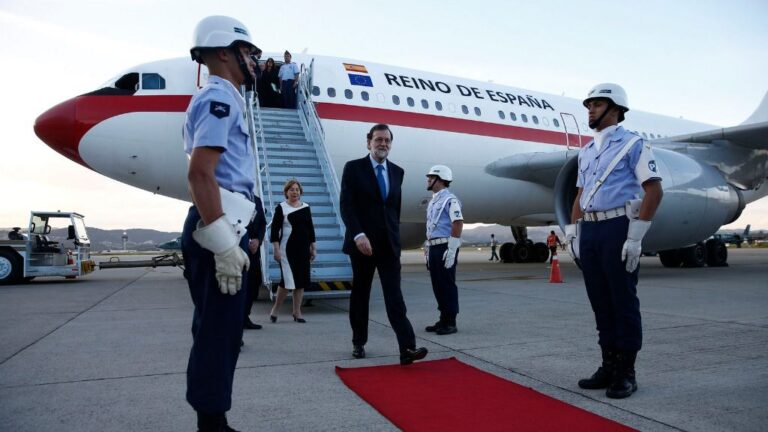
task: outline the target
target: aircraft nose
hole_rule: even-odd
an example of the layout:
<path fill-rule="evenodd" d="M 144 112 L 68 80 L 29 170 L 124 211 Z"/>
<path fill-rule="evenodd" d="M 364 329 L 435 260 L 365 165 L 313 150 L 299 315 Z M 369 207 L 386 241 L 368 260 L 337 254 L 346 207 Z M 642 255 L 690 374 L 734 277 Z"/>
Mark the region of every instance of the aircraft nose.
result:
<path fill-rule="evenodd" d="M 85 165 L 78 152 L 79 138 L 77 131 L 76 106 L 76 99 L 70 99 L 55 106 L 46 111 L 37 118 L 34 125 L 34 130 L 37 136 L 51 148 L 70 159 Z"/>

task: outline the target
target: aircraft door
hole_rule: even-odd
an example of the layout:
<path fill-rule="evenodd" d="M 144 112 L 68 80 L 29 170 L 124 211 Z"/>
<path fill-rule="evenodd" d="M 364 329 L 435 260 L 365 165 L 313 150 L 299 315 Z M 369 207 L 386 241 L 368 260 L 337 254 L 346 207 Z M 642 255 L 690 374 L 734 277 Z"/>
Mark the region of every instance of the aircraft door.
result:
<path fill-rule="evenodd" d="M 569 113 L 560 113 L 561 119 L 562 119 L 566 137 L 566 143 L 567 149 L 578 148 L 582 148 L 582 143 L 581 136 L 579 128 L 578 123 L 574 115 Z"/>

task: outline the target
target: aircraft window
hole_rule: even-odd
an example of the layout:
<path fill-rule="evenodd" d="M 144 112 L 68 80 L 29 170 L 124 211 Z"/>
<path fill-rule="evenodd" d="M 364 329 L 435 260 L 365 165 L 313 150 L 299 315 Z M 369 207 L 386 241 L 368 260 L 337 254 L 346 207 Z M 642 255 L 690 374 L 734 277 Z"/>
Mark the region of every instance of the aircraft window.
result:
<path fill-rule="evenodd" d="M 336 96 L 336 92 L 335 88 L 329 87 L 327 90 L 327 92 L 328 96 L 333 98 L 334 97 Z"/>
<path fill-rule="evenodd" d="M 428 109 L 429 108 L 429 104 L 427 100 L 423 99 L 421 100 L 421 104 L 424 109 Z"/>
<path fill-rule="evenodd" d="M 549 126 L 549 121 L 546 117 L 542 117 L 542 122 L 545 126 Z"/>
<path fill-rule="evenodd" d="M 415 104 L 415 102 L 413 98 L 409 97 L 408 96 L 407 101 L 408 106 L 413 107 Z"/>
<path fill-rule="evenodd" d="M 554 119 L 552 120 L 555 127 L 559 128 L 559 121 L 556 119 Z"/>
<path fill-rule="evenodd" d="M 642 136 L 645 138 L 647 138 L 647 136 L 645 132 L 642 132 Z"/>
<path fill-rule="evenodd" d="M 400 99 L 397 95 L 393 95 L 392 98 L 392 100 L 395 105 L 399 105 L 400 103 Z"/>
<path fill-rule="evenodd" d="M 435 106 L 438 111 L 442 111 L 443 107 L 441 102 L 437 101 L 435 101 Z"/>
<path fill-rule="evenodd" d="M 509 116 L 512 121 L 517 121 L 517 117 L 515 113 L 510 111 Z"/>
<path fill-rule="evenodd" d="M 312 95 L 317 96 L 319 96 L 321 92 L 320 88 L 317 86 L 313 86 L 312 93 Z"/>
<path fill-rule="evenodd" d="M 474 107 L 474 111 L 477 116 L 480 116 L 481 115 L 481 111 L 480 108 L 476 107 Z"/>
<path fill-rule="evenodd" d="M 539 124 L 539 122 L 538 117 L 534 115 L 535 116 L 532 116 L 533 123 L 535 124 Z"/>
<path fill-rule="evenodd" d="M 138 87 L 139 79 L 139 73 L 133 72 L 125 75 L 120 78 L 115 82 L 114 87 L 119 89 L 132 91 L 136 91 Z"/>
<path fill-rule="evenodd" d="M 469 110 L 467 106 L 466 105 L 462 105 L 461 109 L 464 114 L 468 114 L 469 112 Z"/>
<path fill-rule="evenodd" d="M 498 113 L 499 116 L 502 120 L 505 119 L 505 113 L 503 111 L 499 110 Z"/>
<path fill-rule="evenodd" d="M 527 123 L 528 121 L 527 115 L 525 114 L 521 114 L 521 118 L 523 122 Z"/>
<path fill-rule="evenodd" d="M 365 91 L 361 91 L 361 97 L 364 101 L 368 101 L 370 98 L 369 93 Z"/>
<path fill-rule="evenodd" d="M 149 90 L 157 90 L 165 88 L 165 79 L 157 73 L 142 73 L 142 89 Z"/>
<path fill-rule="evenodd" d="M 347 89 L 346 89 L 344 93 L 345 93 L 345 97 L 348 99 L 352 99 L 353 97 L 353 92 L 351 90 Z"/>

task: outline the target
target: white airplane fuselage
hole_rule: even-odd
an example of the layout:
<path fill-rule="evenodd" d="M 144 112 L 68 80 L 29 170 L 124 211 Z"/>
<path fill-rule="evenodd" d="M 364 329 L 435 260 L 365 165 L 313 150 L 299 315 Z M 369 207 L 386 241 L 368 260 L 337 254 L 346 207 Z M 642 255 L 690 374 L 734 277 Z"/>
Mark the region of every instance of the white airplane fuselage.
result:
<path fill-rule="evenodd" d="M 391 126 L 394 136 L 390 159 L 405 169 L 402 208 L 402 222 L 424 223 L 426 205 L 432 193 L 426 190 L 425 174 L 433 164 L 449 165 L 455 175 L 450 189 L 462 200 L 467 223 L 497 223 L 507 225 L 543 225 L 555 223 L 554 192 L 551 185 L 493 175 L 486 170 L 489 164 L 509 156 L 564 151 L 586 145 L 594 134 L 586 125 L 587 113 L 580 100 L 511 87 L 362 61 L 320 56 L 295 55 L 294 61 L 307 67 L 312 64 L 313 100 L 325 134 L 325 144 L 339 176 L 345 162 L 367 155 L 365 135 L 374 123 L 385 123 Z M 146 89 L 140 80 L 133 94 L 84 95 L 66 102 L 41 116 L 36 125 L 38 135 L 60 153 L 104 175 L 151 192 L 189 201 L 186 176 L 187 158 L 183 151 L 181 131 L 190 97 L 205 81 L 205 70 L 186 57 L 139 65 L 108 81 L 105 87 L 114 87 L 116 80 L 131 73 L 160 75 L 165 81 L 164 89 Z M 622 126 L 639 133 L 652 142 L 667 137 L 716 129 L 712 125 L 631 110 Z M 660 162 L 659 166 L 666 187 L 674 169 Z M 766 194 L 766 188 L 745 194 L 747 203 Z M 57 108 L 58 117 L 73 121 L 76 126 L 63 131 L 66 120 L 52 121 Z M 53 136 L 58 129 L 62 136 Z"/>

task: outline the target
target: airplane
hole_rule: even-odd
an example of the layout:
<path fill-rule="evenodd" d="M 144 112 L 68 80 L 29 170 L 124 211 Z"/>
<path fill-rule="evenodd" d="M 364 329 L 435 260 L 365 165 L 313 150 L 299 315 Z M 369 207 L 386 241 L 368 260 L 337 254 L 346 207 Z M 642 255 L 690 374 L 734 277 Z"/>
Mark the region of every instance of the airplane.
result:
<path fill-rule="evenodd" d="M 160 249 L 170 251 L 181 251 L 181 236 L 180 236 L 176 238 L 159 244 L 156 246 Z"/>
<path fill-rule="evenodd" d="M 723 232 L 719 231 L 714 234 L 712 238 L 718 239 L 727 244 L 733 244 L 738 248 L 742 248 L 742 243 L 746 240 L 748 235 L 750 231 L 751 225 L 747 225 L 745 229 L 741 234 L 729 232 Z"/>
<path fill-rule="evenodd" d="M 345 162 L 366 155 L 365 135 L 375 122 L 391 125 L 394 137 L 390 158 L 406 170 L 402 200 L 401 231 L 404 247 L 420 246 L 424 239 L 425 208 L 432 194 L 425 189 L 424 175 L 433 164 L 445 164 L 455 172 L 451 190 L 462 200 L 467 223 L 511 225 L 516 239 L 525 240 L 525 226 L 567 225 L 576 193 L 577 153 L 594 135 L 586 123 L 587 113 L 580 100 L 509 86 L 359 60 L 297 53 L 293 60 L 301 66 L 299 110 L 305 132 L 320 144 L 316 153 L 327 156 L 332 183 L 336 183 Z M 38 137 L 54 150 L 89 169 L 141 189 L 190 202 L 186 181 L 187 159 L 182 149 L 181 130 L 191 95 L 207 81 L 207 69 L 184 57 L 140 64 L 123 71 L 92 92 L 64 101 L 39 116 L 33 126 Z M 630 91 L 630 109 L 622 126 L 638 133 L 653 146 L 658 168 L 663 178 L 664 198 L 642 246 L 645 252 L 674 251 L 674 255 L 660 253 L 663 265 L 678 266 L 687 260 L 703 266 L 701 258 L 709 252 L 710 265 L 725 265 L 723 242 L 708 240 L 721 226 L 735 221 L 748 204 L 768 194 L 768 93 L 745 123 L 727 128 L 632 109 Z M 301 161 L 292 156 L 283 162 L 301 167 Z"/>

